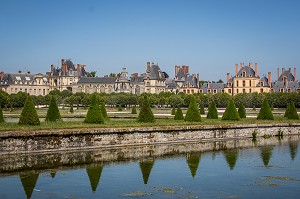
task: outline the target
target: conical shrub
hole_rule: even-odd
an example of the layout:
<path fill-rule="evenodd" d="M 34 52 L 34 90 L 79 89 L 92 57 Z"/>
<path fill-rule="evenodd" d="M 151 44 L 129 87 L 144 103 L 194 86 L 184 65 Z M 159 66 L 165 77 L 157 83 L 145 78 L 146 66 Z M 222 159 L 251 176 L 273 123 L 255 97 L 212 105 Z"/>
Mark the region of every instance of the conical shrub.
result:
<path fill-rule="evenodd" d="M 181 109 L 179 105 L 178 107 L 174 117 L 174 120 L 184 120 L 182 109 Z"/>
<path fill-rule="evenodd" d="M 4 120 L 2 108 L 0 105 L 0 123 L 5 122 Z"/>
<path fill-rule="evenodd" d="M 176 114 L 176 110 L 174 106 L 171 111 L 171 115 L 175 115 Z"/>
<path fill-rule="evenodd" d="M 49 106 L 46 116 L 45 121 L 54 122 L 60 120 L 61 120 L 61 116 L 59 111 L 58 106 L 56 102 L 56 100 L 54 96 L 53 97 L 52 95 L 51 100 L 49 104 Z"/>
<path fill-rule="evenodd" d="M 91 105 L 89 107 L 86 117 L 84 121 L 86 123 L 104 123 L 104 119 L 101 113 L 101 111 L 98 103 L 96 99 L 96 95 L 93 95 L 92 98 Z"/>
<path fill-rule="evenodd" d="M 105 103 L 103 101 L 100 106 L 100 109 L 102 116 L 105 120 L 109 120 L 109 118 L 105 107 Z"/>
<path fill-rule="evenodd" d="M 286 117 L 289 119 L 299 119 L 299 116 L 295 107 L 295 104 L 294 103 L 290 103 L 289 106 L 290 106 L 289 110 L 290 108 L 289 112 L 288 112 Z"/>
<path fill-rule="evenodd" d="M 213 100 L 209 105 L 208 109 L 207 118 L 210 119 L 218 119 L 218 114 L 215 102 Z"/>
<path fill-rule="evenodd" d="M 145 95 L 143 99 L 142 98 L 141 106 L 140 104 L 141 109 L 138 116 L 137 120 L 138 122 L 147 123 L 151 123 L 155 122 L 155 119 L 150 106 L 149 101 L 147 96 Z"/>
<path fill-rule="evenodd" d="M 194 96 L 192 96 L 185 118 L 185 121 L 196 122 L 200 122 L 201 120 L 201 115 L 198 109 L 198 107 Z"/>
<path fill-rule="evenodd" d="M 240 118 L 235 106 L 235 105 L 232 99 L 231 99 L 228 104 L 224 113 L 222 117 L 222 120 L 240 120 Z"/>
<path fill-rule="evenodd" d="M 26 98 L 25 103 L 20 116 L 19 123 L 21 125 L 40 125 L 40 121 L 34 104 L 31 97 L 28 94 L 27 100 Z"/>
<path fill-rule="evenodd" d="M 245 107 L 241 102 L 239 105 L 238 111 L 238 115 L 239 113 L 240 118 L 246 118 L 246 111 Z"/>
<path fill-rule="evenodd" d="M 204 115 L 205 114 L 205 110 L 204 105 L 205 104 L 201 103 L 200 108 L 200 114 Z"/>
<path fill-rule="evenodd" d="M 133 106 L 132 109 L 131 114 L 137 114 L 137 111 L 136 106 Z"/>
<path fill-rule="evenodd" d="M 258 115 L 257 118 L 259 120 L 272 120 L 274 119 L 273 116 L 271 109 L 266 98 L 265 98 L 262 105 Z"/>
<path fill-rule="evenodd" d="M 290 114 L 291 108 L 291 107 L 290 103 L 287 103 L 287 106 L 285 112 L 284 117 L 286 117 Z"/>

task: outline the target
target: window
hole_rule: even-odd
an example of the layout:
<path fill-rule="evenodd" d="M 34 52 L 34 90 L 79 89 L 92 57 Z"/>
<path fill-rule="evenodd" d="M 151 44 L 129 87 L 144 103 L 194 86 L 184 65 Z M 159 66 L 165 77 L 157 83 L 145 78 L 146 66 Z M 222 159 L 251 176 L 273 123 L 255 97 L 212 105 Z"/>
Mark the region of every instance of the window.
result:
<path fill-rule="evenodd" d="M 246 71 L 243 71 L 242 73 L 242 77 L 246 77 Z"/>
<path fill-rule="evenodd" d="M 263 93 L 263 89 L 260 89 L 260 92 Z"/>
<path fill-rule="evenodd" d="M 25 77 L 26 81 L 30 81 L 30 77 L 26 77 L 28 76 Z"/>
<path fill-rule="evenodd" d="M 231 93 L 231 89 L 228 89 L 228 93 Z"/>
<path fill-rule="evenodd" d="M 246 93 L 246 91 L 247 90 L 243 89 L 243 93 Z"/>
<path fill-rule="evenodd" d="M 236 93 L 239 93 L 239 89 L 236 89 Z"/>
<path fill-rule="evenodd" d="M 261 87 L 265 86 L 264 85 L 263 81 L 261 81 L 260 84 Z"/>
<path fill-rule="evenodd" d="M 239 87 L 239 81 L 237 79 L 236 84 L 236 86 Z"/>
<path fill-rule="evenodd" d="M 16 80 L 21 81 L 21 80 L 20 76 L 16 76 Z"/>
<path fill-rule="evenodd" d="M 282 88 L 280 88 L 280 92 L 282 92 L 283 94 L 284 90 L 283 88 Z"/>
<path fill-rule="evenodd" d="M 207 93 L 210 93 L 212 91 L 209 89 L 208 88 Z"/>
<path fill-rule="evenodd" d="M 249 93 L 253 92 L 251 91 L 253 90 L 249 89 Z"/>
<path fill-rule="evenodd" d="M 289 88 L 288 87 L 287 92 L 291 92 L 291 89 Z"/>
<path fill-rule="evenodd" d="M 191 93 L 194 93 L 194 90 L 191 90 Z"/>
<path fill-rule="evenodd" d="M 201 93 L 203 93 L 203 90 L 201 89 L 198 91 Z"/>
<path fill-rule="evenodd" d="M 217 90 L 215 89 L 214 88 L 213 93 L 217 93 Z"/>
<path fill-rule="evenodd" d="M 247 86 L 246 85 L 245 80 L 243 80 L 243 87 Z"/>
<path fill-rule="evenodd" d="M 251 88 L 252 84 L 252 81 L 250 79 L 249 81 L 249 85 Z"/>

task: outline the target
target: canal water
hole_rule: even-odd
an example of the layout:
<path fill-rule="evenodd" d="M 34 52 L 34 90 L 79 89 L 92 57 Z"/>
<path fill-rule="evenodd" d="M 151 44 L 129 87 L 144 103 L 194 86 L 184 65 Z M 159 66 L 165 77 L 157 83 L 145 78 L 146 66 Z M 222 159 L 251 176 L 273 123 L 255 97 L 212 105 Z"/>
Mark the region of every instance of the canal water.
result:
<path fill-rule="evenodd" d="M 299 198 L 300 192 L 300 159 L 299 150 L 300 136 L 291 136 L 280 138 L 259 139 L 255 141 L 249 140 L 237 140 L 202 143 L 179 144 L 175 145 L 145 146 L 138 147 L 65 152 L 26 154 L 20 155 L 0 155 L 0 198 L 33 198 L 45 199 L 52 198 L 74 199 L 85 198 L 192 198 Z"/>

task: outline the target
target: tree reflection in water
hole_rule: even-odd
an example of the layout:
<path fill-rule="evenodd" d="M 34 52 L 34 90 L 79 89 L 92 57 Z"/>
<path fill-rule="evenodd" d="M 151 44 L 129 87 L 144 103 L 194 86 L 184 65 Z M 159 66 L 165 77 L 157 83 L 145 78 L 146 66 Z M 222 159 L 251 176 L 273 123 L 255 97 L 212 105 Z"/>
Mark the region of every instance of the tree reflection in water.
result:
<path fill-rule="evenodd" d="M 96 190 L 101 177 L 102 169 L 103 171 L 103 165 L 101 164 L 97 164 L 99 165 L 88 166 L 86 167 L 86 171 L 88 175 L 91 187 L 93 192 L 97 191 Z"/>
<path fill-rule="evenodd" d="M 193 179 L 196 174 L 198 167 L 201 157 L 201 153 L 199 152 L 191 152 L 193 153 L 188 153 L 186 156 L 186 160 L 190 170 L 192 177 L 193 177 Z"/>
<path fill-rule="evenodd" d="M 143 159 L 139 161 L 139 165 L 142 173 L 144 184 L 147 184 L 148 182 L 149 177 L 155 161 L 154 158 L 145 158 L 147 159 Z"/>
<path fill-rule="evenodd" d="M 27 199 L 30 199 L 33 191 L 36 185 L 39 175 L 40 174 L 34 171 L 32 171 L 28 172 L 20 173 L 19 176 L 24 190 L 27 197 Z"/>

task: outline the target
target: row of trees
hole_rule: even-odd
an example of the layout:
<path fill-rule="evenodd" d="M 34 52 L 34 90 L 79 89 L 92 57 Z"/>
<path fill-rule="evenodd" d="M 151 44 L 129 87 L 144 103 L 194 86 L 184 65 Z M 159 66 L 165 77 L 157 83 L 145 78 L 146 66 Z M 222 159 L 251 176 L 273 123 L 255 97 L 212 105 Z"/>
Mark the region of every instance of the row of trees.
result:
<path fill-rule="evenodd" d="M 162 92 L 158 94 L 149 94 L 143 93 L 142 95 L 138 96 L 134 94 L 124 93 L 114 93 L 110 94 L 102 93 L 96 93 L 96 99 L 100 105 L 103 101 L 106 105 L 115 106 L 121 106 L 123 107 L 136 105 L 140 103 L 144 95 L 147 95 L 151 107 L 155 106 L 182 107 L 188 107 L 193 96 L 195 97 L 196 103 L 208 107 L 213 100 L 218 108 L 226 108 L 231 98 L 237 107 L 241 104 L 248 108 L 255 107 L 261 107 L 264 99 L 266 98 L 270 106 L 277 108 L 286 108 L 288 103 L 294 103 L 296 108 L 300 108 L 300 93 L 244 93 L 238 94 L 233 97 L 226 93 L 208 94 L 197 93 L 192 95 L 183 93 L 176 94 L 168 92 Z M 91 102 L 92 94 L 78 93 L 73 94 L 71 91 L 67 90 L 61 91 L 55 90 L 44 96 L 31 96 L 35 105 L 43 105 L 47 106 L 50 102 L 51 96 L 55 96 L 57 103 L 63 105 L 88 106 Z M 23 107 L 28 94 L 21 92 L 10 95 L 3 91 L 0 91 L 0 104 L 2 108 L 9 107 L 18 108 Z"/>

